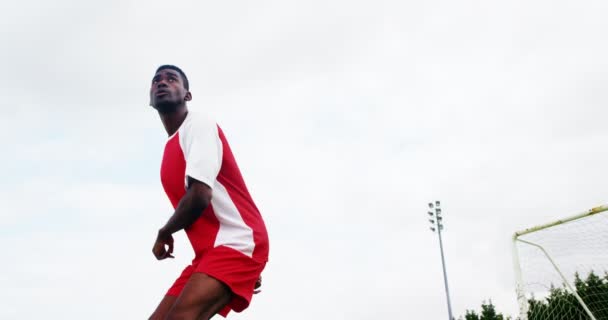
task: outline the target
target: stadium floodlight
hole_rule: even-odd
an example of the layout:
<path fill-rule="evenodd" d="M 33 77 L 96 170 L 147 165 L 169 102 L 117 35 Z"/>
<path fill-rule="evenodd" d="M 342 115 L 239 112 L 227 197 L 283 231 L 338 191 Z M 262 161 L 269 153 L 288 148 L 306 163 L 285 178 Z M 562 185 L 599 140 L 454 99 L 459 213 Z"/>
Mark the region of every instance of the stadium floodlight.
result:
<path fill-rule="evenodd" d="M 441 256 L 442 265 L 444 281 L 447 300 L 449 320 L 453 320 L 449 291 L 448 284 L 447 275 L 443 250 L 443 246 L 442 242 L 441 231 L 444 229 L 441 215 L 442 211 L 440 205 L 440 201 L 435 201 L 435 203 L 431 202 L 428 205 L 430 209 L 435 209 L 433 213 L 432 211 L 426 212 L 432 217 L 436 219 L 429 219 L 433 226 L 429 227 L 433 232 L 437 232 L 439 240 L 439 244 Z M 434 227 L 436 222 L 437 228 Z"/>

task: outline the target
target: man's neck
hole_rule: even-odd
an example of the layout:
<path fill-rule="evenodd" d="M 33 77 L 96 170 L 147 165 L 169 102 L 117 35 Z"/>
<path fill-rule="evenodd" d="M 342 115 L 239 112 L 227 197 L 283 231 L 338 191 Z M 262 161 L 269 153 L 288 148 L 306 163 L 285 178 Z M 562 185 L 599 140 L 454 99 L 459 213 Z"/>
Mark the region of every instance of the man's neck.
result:
<path fill-rule="evenodd" d="M 188 113 L 188 109 L 187 109 L 186 105 L 182 105 L 178 107 L 173 111 L 168 113 L 163 113 L 159 112 L 160 119 L 168 135 L 168 136 L 172 136 L 179 128 L 185 119 Z"/>

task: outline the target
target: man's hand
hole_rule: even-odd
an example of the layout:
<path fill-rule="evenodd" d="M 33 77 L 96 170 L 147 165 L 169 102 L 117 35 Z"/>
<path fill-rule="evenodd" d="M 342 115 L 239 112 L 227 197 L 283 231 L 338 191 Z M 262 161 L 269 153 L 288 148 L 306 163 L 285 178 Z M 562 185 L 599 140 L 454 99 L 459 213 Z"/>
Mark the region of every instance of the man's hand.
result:
<path fill-rule="evenodd" d="M 154 255 L 158 260 L 162 260 L 168 258 L 175 258 L 172 256 L 174 240 L 171 234 L 166 234 L 162 229 L 158 231 L 158 235 L 153 247 L 152 251 Z M 168 245 L 168 248 L 164 247 Z"/>
<path fill-rule="evenodd" d="M 257 280 L 254 287 L 254 292 L 252 293 L 256 294 L 262 291 L 260 290 L 262 289 L 258 289 L 261 287 L 262 283 L 262 277 L 260 276 Z"/>

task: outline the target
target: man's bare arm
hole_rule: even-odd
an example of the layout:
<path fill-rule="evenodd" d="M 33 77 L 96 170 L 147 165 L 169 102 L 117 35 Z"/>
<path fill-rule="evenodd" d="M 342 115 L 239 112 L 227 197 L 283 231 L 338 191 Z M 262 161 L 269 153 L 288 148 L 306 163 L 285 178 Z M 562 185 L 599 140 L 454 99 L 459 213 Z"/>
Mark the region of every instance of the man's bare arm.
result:
<path fill-rule="evenodd" d="M 163 227 L 158 232 L 157 238 L 153 248 L 153 252 L 157 259 L 161 260 L 172 256 L 173 248 L 173 241 L 172 234 L 178 231 L 189 227 L 195 222 L 210 203 L 212 194 L 212 189 L 204 183 L 188 177 L 188 189 L 186 193 L 180 201 L 174 213 Z M 164 247 L 168 245 L 168 250 Z"/>

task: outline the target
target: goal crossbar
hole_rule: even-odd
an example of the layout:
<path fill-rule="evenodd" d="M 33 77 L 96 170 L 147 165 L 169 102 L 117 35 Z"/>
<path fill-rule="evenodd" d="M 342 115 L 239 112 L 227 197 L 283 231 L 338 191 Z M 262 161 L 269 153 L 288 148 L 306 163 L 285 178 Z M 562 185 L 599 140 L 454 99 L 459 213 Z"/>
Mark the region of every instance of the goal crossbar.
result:
<path fill-rule="evenodd" d="M 528 302 L 523 289 L 523 281 L 521 268 L 517 246 L 517 242 L 525 243 L 531 245 L 540 249 L 550 262 L 556 271 L 564 281 L 590 318 L 594 320 L 596 319 L 582 299 L 566 280 L 564 276 L 557 265 L 545 249 L 541 245 L 518 238 L 521 236 L 566 223 L 603 212 L 608 210 L 608 205 L 603 205 L 601 206 L 595 207 L 584 212 L 549 223 L 529 228 L 514 233 L 513 238 L 513 261 L 515 273 L 517 299 L 520 307 L 520 319 L 527 320 Z"/>

